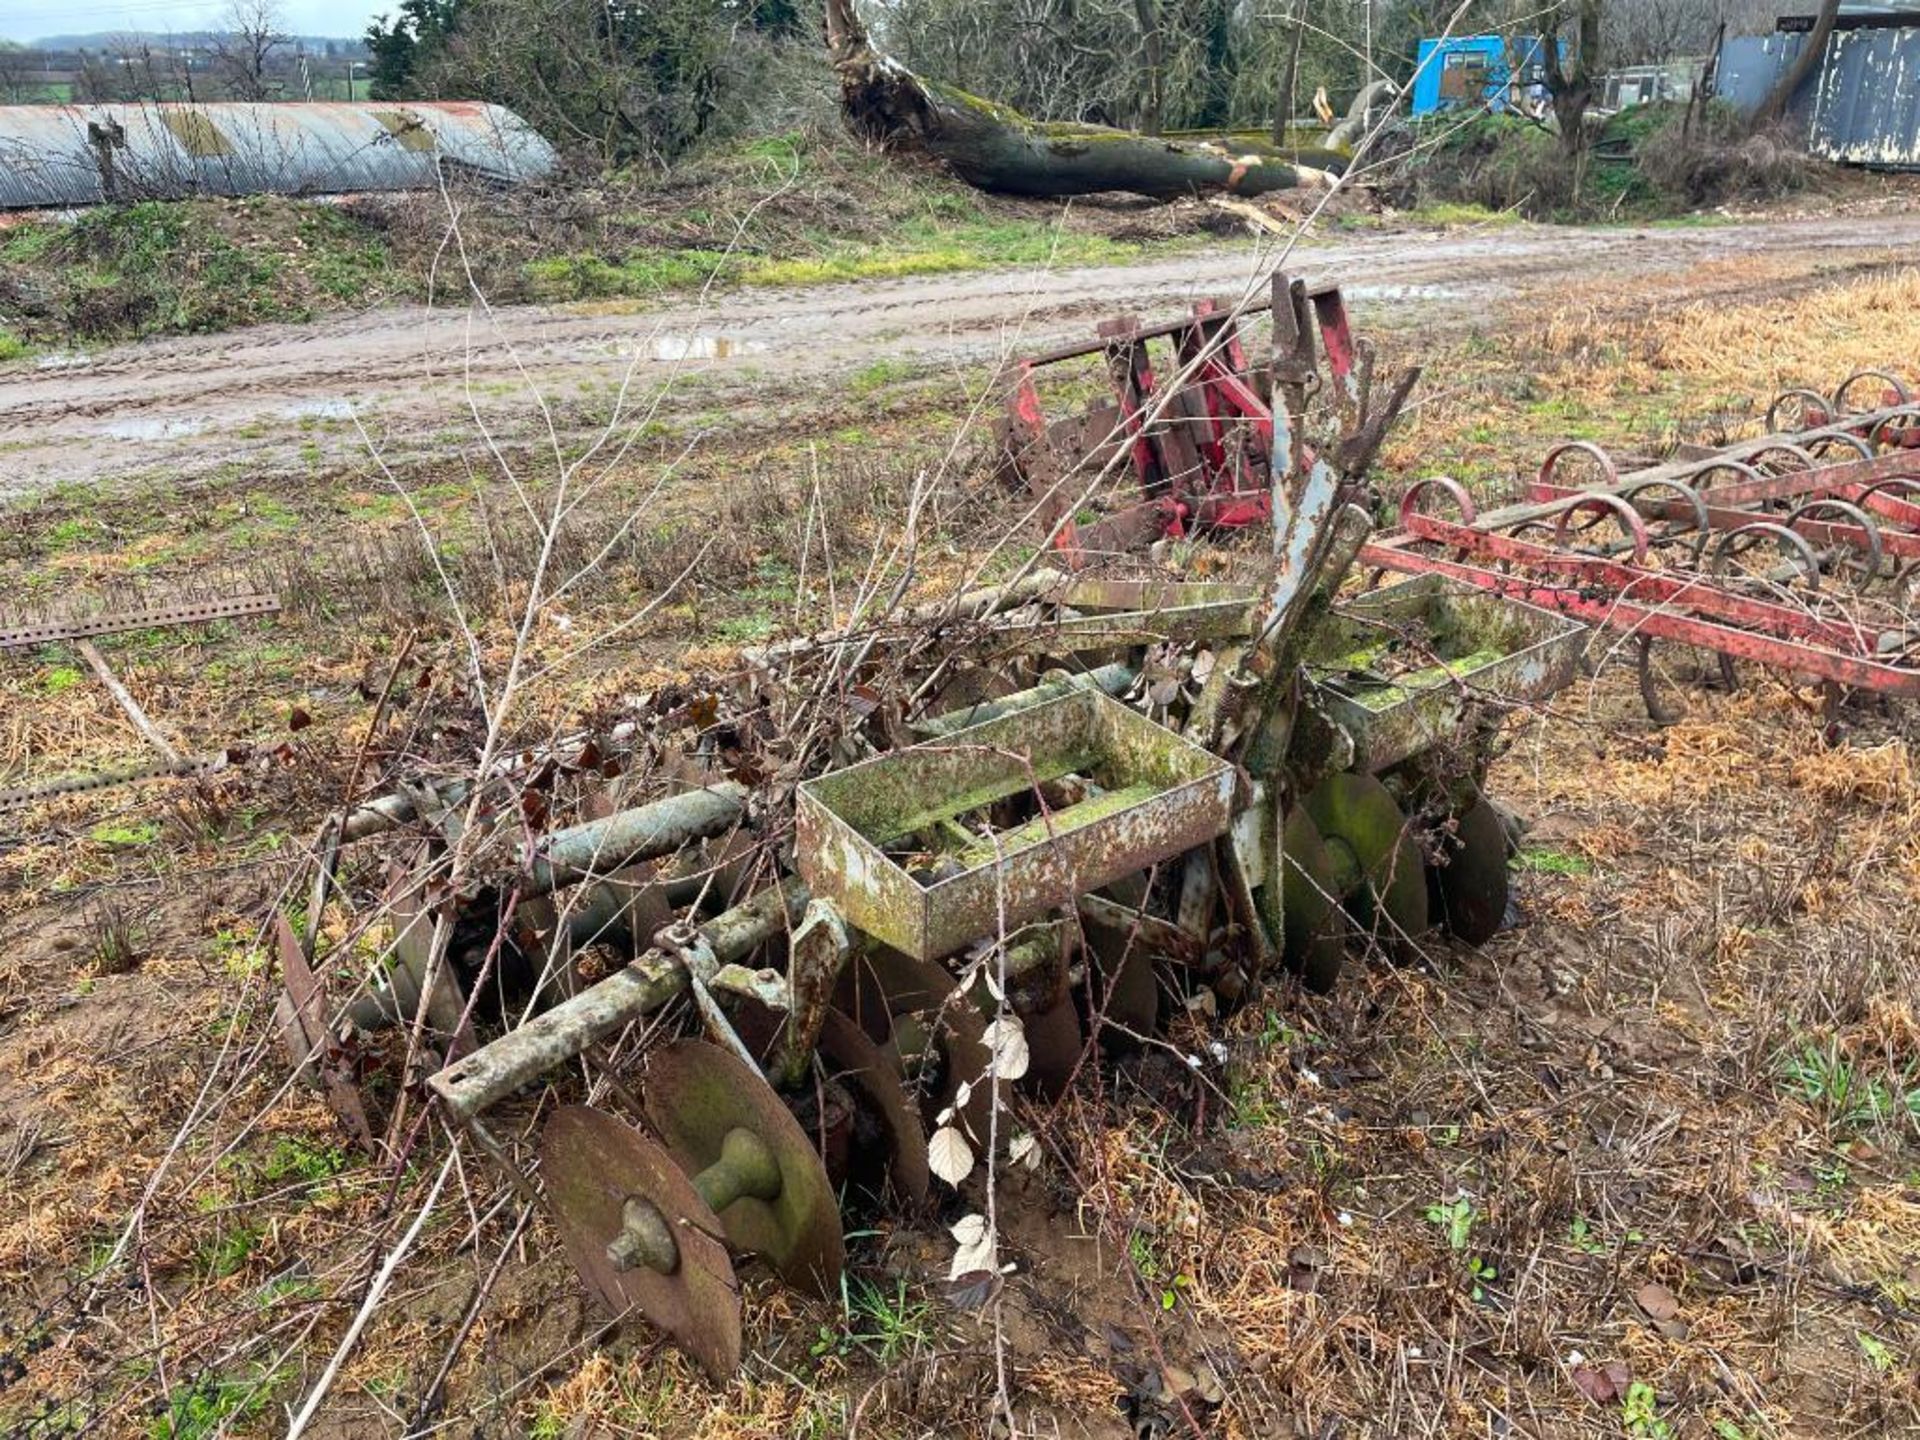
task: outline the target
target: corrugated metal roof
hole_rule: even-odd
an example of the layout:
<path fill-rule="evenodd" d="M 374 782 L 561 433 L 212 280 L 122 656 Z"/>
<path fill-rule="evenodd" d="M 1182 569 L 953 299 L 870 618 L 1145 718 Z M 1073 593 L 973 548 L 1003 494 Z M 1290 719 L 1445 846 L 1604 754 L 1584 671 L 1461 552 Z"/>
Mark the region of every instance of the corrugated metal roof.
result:
<path fill-rule="evenodd" d="M 40 106 L 0 106 L 0 209 L 56 207 L 206 194 L 235 196 L 262 193 L 305 195 L 432 188 L 442 164 L 510 183 L 544 177 L 558 165 L 553 147 L 516 114 L 500 106 L 471 102 L 434 103 L 250 103 Z"/>

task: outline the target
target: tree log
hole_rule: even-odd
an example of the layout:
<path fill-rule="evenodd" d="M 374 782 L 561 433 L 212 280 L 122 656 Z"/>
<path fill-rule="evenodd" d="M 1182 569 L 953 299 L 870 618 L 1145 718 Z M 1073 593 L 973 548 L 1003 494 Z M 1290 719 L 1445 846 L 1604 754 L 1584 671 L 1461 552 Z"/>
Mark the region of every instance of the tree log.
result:
<path fill-rule="evenodd" d="M 827 37 L 841 85 L 843 115 L 861 137 L 887 144 L 911 144 L 945 164 L 965 182 L 984 190 L 1046 199 L 1121 190 L 1159 200 L 1214 193 L 1248 196 L 1330 183 L 1324 172 L 1247 153 L 1238 155 L 1218 143 L 1171 141 L 1101 126 L 1035 120 L 1016 111 L 919 76 L 872 47 L 848 0 L 826 0 Z"/>
<path fill-rule="evenodd" d="M 1841 0 L 1822 0 L 1813 28 L 1794 61 L 1780 78 L 1752 117 L 1751 127 L 1756 130 L 1783 119 L 1800 88 L 1821 64 L 1836 26 Z"/>

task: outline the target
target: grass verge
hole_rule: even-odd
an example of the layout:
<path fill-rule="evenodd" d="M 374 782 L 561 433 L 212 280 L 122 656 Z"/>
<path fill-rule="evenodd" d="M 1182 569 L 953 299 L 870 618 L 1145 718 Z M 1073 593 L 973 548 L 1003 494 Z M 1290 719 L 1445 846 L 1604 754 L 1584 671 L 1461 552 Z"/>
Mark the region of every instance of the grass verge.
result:
<path fill-rule="evenodd" d="M 589 187 L 568 176 L 559 188 L 457 195 L 475 278 L 493 302 L 646 298 L 705 285 L 797 285 L 921 275 L 1045 261 L 1090 264 L 1122 261 L 1175 239 L 1181 219 L 1141 201 L 1069 205 L 988 198 L 933 170 L 858 150 L 843 140 L 793 135 L 755 141 L 701 158 L 667 177 L 606 177 Z M 26 224 L 0 240 L 0 362 L 20 357 L 30 343 L 94 343 L 153 335 L 209 332 L 398 300 L 447 299 L 444 201 L 433 194 L 310 202 L 268 196 L 103 206 L 70 220 Z"/>

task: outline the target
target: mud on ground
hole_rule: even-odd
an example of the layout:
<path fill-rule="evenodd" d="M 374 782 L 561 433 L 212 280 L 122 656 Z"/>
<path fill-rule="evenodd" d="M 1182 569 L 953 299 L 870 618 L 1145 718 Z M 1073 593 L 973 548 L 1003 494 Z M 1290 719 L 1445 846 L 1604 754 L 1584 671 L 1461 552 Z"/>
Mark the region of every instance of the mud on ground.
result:
<path fill-rule="evenodd" d="M 429 1424 L 463 1435 L 986 1435 L 1003 1386 L 1023 1427 L 1041 1434 L 1822 1436 L 1914 1433 L 1920 1296 L 1920 1019 L 1914 1012 L 1920 805 L 1907 715 L 1858 705 L 1836 749 L 1811 698 L 1755 672 L 1731 695 L 1694 683 L 1690 656 L 1669 657 L 1690 714 L 1664 731 L 1647 723 L 1627 672 L 1611 666 L 1514 731 L 1492 788 L 1532 822 L 1518 867 L 1519 925 L 1476 954 L 1436 941 L 1409 965 L 1360 956 L 1328 999 L 1277 984 L 1223 1022 L 1224 1063 L 1151 1050 L 1098 1069 L 1075 1100 L 1022 1113 L 1041 1158 L 1001 1186 L 1010 1262 L 1001 1334 L 946 1286 L 950 1224 L 981 1198 L 946 1196 L 934 1214 L 863 1221 L 844 1304 L 803 1301 L 748 1269 L 749 1364 L 733 1385 L 715 1388 L 638 1324 L 606 1335 L 551 1233 L 476 1156 L 424 1131 L 398 1178 L 358 1160 L 322 1105 L 282 1083 L 260 930 L 360 755 L 388 676 L 399 676 L 405 714 L 456 715 L 461 653 L 418 533 L 440 536 L 484 660 L 501 654 L 521 592 L 500 459 L 469 429 L 380 469 L 243 470 L 45 498 L 16 510 L 0 569 L 30 605 L 230 567 L 284 588 L 283 617 L 102 642 L 134 693 L 192 750 L 247 737 L 257 757 L 222 780 L 108 793 L 34 812 L 0 838 L 0 1196 L 0 1421 L 26 1434 L 276 1434 L 335 1352 L 377 1266 L 440 1179 L 442 1199 L 334 1385 L 317 1434 L 404 1433 L 480 1289 L 500 1266 Z M 1370 309 L 1394 355 L 1428 364 L 1422 409 L 1387 454 L 1385 487 L 1443 468 L 1497 494 L 1554 438 L 1585 435 L 1631 451 L 1748 426 L 1773 389 L 1920 352 L 1920 276 L 1825 233 L 1801 246 L 1685 239 L 1654 274 L 1595 265 L 1572 296 L 1546 266 L 1465 308 L 1385 296 Z M 918 475 L 938 473 L 926 548 L 937 585 L 995 518 L 974 438 L 956 441 L 980 386 L 962 367 L 818 387 L 787 374 L 768 422 L 686 429 L 678 400 L 645 415 L 665 428 L 599 454 L 582 553 L 615 536 L 620 559 L 537 637 L 548 660 L 666 591 L 668 603 L 534 695 L 534 724 L 562 727 L 611 699 L 728 667 L 740 642 L 816 618 L 827 601 L 798 552 L 823 507 L 850 582 Z M 138 741 L 69 655 L 50 650 L 0 668 L 0 759 L 33 776 L 136 752 Z M 529 485 L 550 485 L 553 461 L 523 442 L 499 445 Z M 1172 1043 L 1205 1055 L 1198 1023 Z"/>

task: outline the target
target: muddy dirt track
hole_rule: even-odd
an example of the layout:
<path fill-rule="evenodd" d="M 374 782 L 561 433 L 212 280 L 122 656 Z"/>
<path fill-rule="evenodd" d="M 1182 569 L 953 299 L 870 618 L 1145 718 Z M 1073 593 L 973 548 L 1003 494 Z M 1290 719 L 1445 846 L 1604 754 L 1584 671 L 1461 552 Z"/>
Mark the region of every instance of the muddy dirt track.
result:
<path fill-rule="evenodd" d="M 1090 334 L 1093 320 L 1121 310 L 1164 315 L 1195 296 L 1241 294 L 1271 267 L 1275 251 L 1245 242 L 1120 266 L 987 272 L 784 290 L 728 292 L 646 306 L 401 307 L 221 335 L 143 342 L 84 355 L 51 354 L 0 369 L 0 501 L 16 501 L 65 483 L 283 472 L 339 463 L 371 466 L 370 444 L 391 464 L 474 438 L 476 410 L 498 440 L 529 439 L 529 386 L 548 401 L 562 435 L 603 426 L 624 383 L 623 415 L 637 421 L 691 409 L 774 416 L 828 382 L 882 361 L 919 369 L 972 364 Z M 1757 254 L 1822 267 L 1917 253 L 1920 215 L 1641 229 L 1504 228 L 1484 233 L 1400 233 L 1318 241 L 1298 248 L 1290 264 L 1312 280 L 1340 280 L 1367 325 L 1426 325 L 1483 321 L 1498 302 L 1577 300 L 1583 282 L 1657 282 L 1710 262 Z"/>

